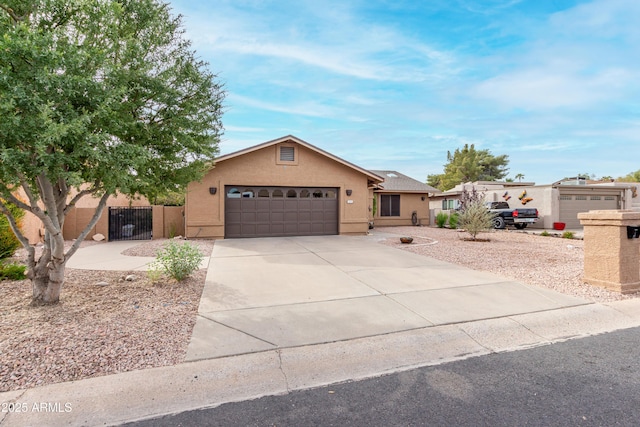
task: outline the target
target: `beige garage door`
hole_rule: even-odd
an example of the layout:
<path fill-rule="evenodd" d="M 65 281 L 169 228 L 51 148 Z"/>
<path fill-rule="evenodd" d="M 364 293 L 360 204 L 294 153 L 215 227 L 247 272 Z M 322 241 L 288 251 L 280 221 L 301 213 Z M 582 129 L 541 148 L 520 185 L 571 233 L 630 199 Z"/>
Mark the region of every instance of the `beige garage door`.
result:
<path fill-rule="evenodd" d="M 338 234 L 338 209 L 337 188 L 299 187 L 269 187 L 225 186 L 225 238 L 286 236 L 327 235 Z"/>
<path fill-rule="evenodd" d="M 597 210 L 618 209 L 619 205 L 618 201 L 620 197 L 613 195 L 591 195 L 569 194 L 564 194 L 560 196 L 559 210 L 560 208 L 560 222 L 564 222 L 567 228 L 571 229 L 582 228 L 577 216 L 579 212 L 586 212 L 590 210 Z"/>

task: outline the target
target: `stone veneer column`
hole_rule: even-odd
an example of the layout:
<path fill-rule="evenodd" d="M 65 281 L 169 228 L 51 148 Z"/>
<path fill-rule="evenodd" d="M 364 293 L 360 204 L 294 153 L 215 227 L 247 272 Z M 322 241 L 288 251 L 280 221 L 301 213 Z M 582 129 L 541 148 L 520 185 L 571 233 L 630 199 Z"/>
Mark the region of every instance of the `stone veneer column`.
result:
<path fill-rule="evenodd" d="M 627 226 L 640 226 L 640 212 L 634 211 L 606 210 L 579 213 L 578 217 L 584 228 L 584 282 L 623 293 L 633 293 L 640 290 L 640 238 L 629 239 L 627 235 Z"/>

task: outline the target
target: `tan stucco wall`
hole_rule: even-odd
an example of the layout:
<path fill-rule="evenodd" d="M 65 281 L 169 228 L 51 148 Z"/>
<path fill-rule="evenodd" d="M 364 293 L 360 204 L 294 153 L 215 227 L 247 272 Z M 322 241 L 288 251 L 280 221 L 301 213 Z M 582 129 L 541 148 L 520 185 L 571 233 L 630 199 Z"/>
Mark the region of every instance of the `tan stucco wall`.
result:
<path fill-rule="evenodd" d="M 303 146 L 295 144 L 297 164 L 280 164 L 276 162 L 279 143 L 216 163 L 215 167 L 209 171 L 201 181 L 192 183 L 188 186 L 185 206 L 186 224 L 186 236 L 190 238 L 224 238 L 224 215 L 225 185 L 232 185 L 240 187 L 246 186 L 335 187 L 339 188 L 338 194 L 339 210 L 339 234 L 365 234 L 368 229 L 369 208 L 371 203 L 366 175 Z M 217 194 L 211 195 L 209 191 L 209 187 L 217 187 Z M 352 196 L 346 196 L 346 189 L 352 189 Z"/>
<path fill-rule="evenodd" d="M 378 210 L 374 219 L 375 227 L 412 225 L 411 219 L 413 211 L 417 212 L 419 224 L 426 226 L 430 225 L 430 215 L 428 194 L 398 193 L 389 192 L 387 193 L 376 193 Z M 380 194 L 400 194 L 400 217 L 384 217 L 380 215 Z M 424 196 L 424 202 L 422 199 Z"/>

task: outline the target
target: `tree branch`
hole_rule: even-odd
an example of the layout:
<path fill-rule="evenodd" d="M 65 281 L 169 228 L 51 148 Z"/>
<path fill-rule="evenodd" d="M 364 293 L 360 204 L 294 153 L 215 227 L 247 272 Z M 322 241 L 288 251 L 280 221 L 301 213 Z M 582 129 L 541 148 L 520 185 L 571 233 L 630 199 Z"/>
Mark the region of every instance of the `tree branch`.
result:
<path fill-rule="evenodd" d="M 104 210 L 106 206 L 106 202 L 110 195 L 109 193 L 105 193 L 101 198 L 99 202 L 95 212 L 91 220 L 84 229 L 73 244 L 69 249 L 65 255 L 65 259 L 68 259 L 75 253 L 90 231 L 96 224 Z"/>
<path fill-rule="evenodd" d="M 12 18 L 15 23 L 17 23 L 23 19 L 23 18 L 19 16 L 15 13 L 13 9 L 3 4 L 0 4 L 0 9 L 1 9 L 7 12 L 8 15 Z"/>

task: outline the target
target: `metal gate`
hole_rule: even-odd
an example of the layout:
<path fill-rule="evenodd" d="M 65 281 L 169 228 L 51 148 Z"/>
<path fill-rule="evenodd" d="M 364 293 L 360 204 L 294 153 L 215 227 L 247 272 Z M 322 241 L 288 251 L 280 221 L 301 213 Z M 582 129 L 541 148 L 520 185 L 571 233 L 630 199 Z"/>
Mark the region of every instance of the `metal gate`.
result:
<path fill-rule="evenodd" d="M 148 240 L 152 239 L 152 231 L 153 227 L 152 220 L 152 207 L 109 207 L 109 241 L 126 240 Z"/>

